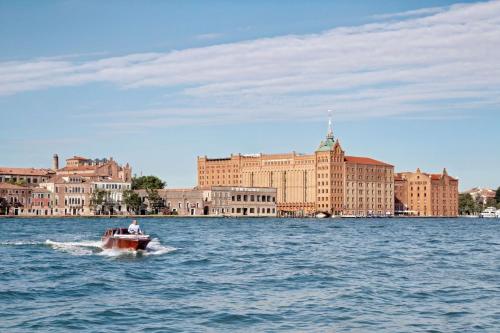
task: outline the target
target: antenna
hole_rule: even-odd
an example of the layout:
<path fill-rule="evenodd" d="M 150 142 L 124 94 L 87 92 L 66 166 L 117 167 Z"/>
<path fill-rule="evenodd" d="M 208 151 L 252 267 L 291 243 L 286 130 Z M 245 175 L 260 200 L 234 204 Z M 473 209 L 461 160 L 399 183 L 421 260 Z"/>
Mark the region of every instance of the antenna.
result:
<path fill-rule="evenodd" d="M 332 110 L 328 110 L 328 128 L 327 137 L 329 138 L 333 138 L 332 120 Z"/>

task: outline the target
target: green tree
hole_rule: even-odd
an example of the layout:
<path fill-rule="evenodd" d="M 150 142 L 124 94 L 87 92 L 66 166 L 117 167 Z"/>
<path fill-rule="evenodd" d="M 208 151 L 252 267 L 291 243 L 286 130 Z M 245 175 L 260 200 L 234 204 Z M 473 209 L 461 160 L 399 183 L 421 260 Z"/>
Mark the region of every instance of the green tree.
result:
<path fill-rule="evenodd" d="M 92 209 L 96 212 L 102 213 L 103 205 L 106 200 L 107 196 L 107 192 L 105 190 L 99 189 L 95 189 L 92 194 L 90 200 L 90 205 Z"/>
<path fill-rule="evenodd" d="M 15 180 L 13 179 L 9 179 L 8 183 L 15 185 L 22 186 L 26 186 L 27 184 L 26 180 L 22 179 Z"/>
<path fill-rule="evenodd" d="M 142 206 L 142 200 L 139 195 L 135 192 L 131 190 L 125 190 L 123 193 L 123 201 L 127 206 L 127 210 L 134 212 L 137 215 L 139 210 Z"/>
<path fill-rule="evenodd" d="M 159 194 L 158 195 L 158 190 L 154 189 L 147 189 L 146 191 L 149 204 L 149 207 L 153 210 L 155 214 L 158 214 L 158 211 L 165 206 L 163 200 Z"/>
<path fill-rule="evenodd" d="M 142 189 L 161 189 L 165 187 L 166 183 L 164 182 L 159 178 L 155 176 L 143 176 L 139 177 L 133 177 L 132 180 L 132 188 L 133 190 Z"/>
<path fill-rule="evenodd" d="M 472 196 L 468 193 L 461 193 L 463 194 L 459 194 L 459 211 L 460 215 L 470 215 L 476 213 L 478 208 L 476 202 Z"/>
<path fill-rule="evenodd" d="M 495 198 L 488 198 L 486 202 L 486 207 L 496 207 L 497 202 Z"/>
<path fill-rule="evenodd" d="M 495 198 L 496 202 L 500 204 L 500 186 L 499 186 L 496 191 L 495 196 Z"/>
<path fill-rule="evenodd" d="M 0 197 L 0 214 L 2 215 L 6 215 L 8 212 L 10 206 L 8 200 L 6 198 Z"/>

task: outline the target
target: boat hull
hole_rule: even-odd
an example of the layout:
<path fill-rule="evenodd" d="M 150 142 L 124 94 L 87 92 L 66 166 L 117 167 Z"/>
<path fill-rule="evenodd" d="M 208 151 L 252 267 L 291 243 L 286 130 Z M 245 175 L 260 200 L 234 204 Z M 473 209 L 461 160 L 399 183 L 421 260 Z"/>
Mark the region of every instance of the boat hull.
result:
<path fill-rule="evenodd" d="M 149 238 L 133 239 L 127 239 L 121 238 L 109 237 L 102 239 L 102 247 L 106 249 L 114 249 L 133 250 L 137 251 L 138 250 L 145 250 L 150 240 Z"/>

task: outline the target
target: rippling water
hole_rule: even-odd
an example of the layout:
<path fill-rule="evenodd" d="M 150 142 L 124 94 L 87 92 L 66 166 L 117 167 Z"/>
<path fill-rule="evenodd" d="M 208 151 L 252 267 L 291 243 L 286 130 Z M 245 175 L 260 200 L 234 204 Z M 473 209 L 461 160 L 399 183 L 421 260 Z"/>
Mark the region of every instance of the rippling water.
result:
<path fill-rule="evenodd" d="M 154 238 L 146 252 L 128 253 L 100 249 L 100 236 L 106 227 L 129 225 L 127 220 L 103 219 L 1 219 L 0 224 L 0 332 L 66 331 L 123 332 L 144 330 L 150 332 L 202 331 L 221 332 L 247 331 L 368 332 L 500 332 L 500 220 L 474 219 L 322 219 L 143 219 L 140 224 Z"/>

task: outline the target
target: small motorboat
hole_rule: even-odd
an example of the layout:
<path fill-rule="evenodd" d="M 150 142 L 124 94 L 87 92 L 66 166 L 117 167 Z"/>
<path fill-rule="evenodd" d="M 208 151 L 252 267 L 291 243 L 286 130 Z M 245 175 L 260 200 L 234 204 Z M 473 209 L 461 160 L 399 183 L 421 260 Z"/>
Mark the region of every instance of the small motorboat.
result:
<path fill-rule="evenodd" d="M 148 244 L 151 240 L 150 235 L 138 234 L 130 234 L 127 228 L 114 228 L 106 230 L 102 238 L 102 247 L 106 249 L 145 250 Z"/>

